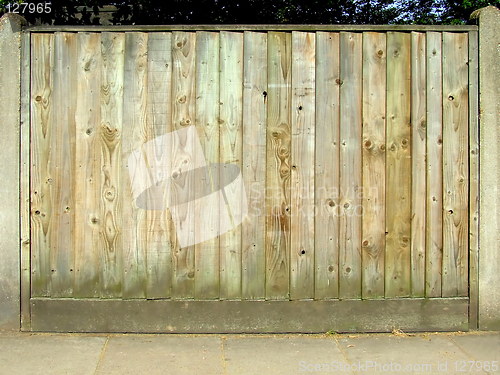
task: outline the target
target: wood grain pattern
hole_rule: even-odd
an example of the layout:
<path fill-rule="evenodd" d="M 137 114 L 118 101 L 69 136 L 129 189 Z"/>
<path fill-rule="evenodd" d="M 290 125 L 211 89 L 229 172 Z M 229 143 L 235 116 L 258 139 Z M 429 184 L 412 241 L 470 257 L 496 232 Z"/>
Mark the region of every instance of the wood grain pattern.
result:
<path fill-rule="evenodd" d="M 442 166 L 442 62 L 442 42 L 440 33 L 430 32 L 426 36 L 427 59 L 427 168 L 426 227 L 426 297 L 441 297 L 442 251 Z"/>
<path fill-rule="evenodd" d="M 52 124 L 53 78 L 52 72 L 53 62 L 53 48 L 54 36 L 49 34 L 36 34 L 32 36 L 31 47 L 31 237 L 32 241 L 31 264 L 31 295 L 41 297 L 50 295 L 50 281 L 51 277 L 50 260 L 50 228 L 53 207 L 52 198 L 52 189 L 49 163 L 52 132 Z"/>
<path fill-rule="evenodd" d="M 31 244 L 30 221 L 30 148 L 30 88 L 31 76 L 30 72 L 31 62 L 31 33 L 23 33 L 21 36 L 21 84 L 20 143 L 20 213 L 21 217 L 20 224 L 20 266 L 21 270 L 20 275 L 21 290 L 20 301 L 20 309 L 21 331 L 29 331 L 31 328 L 31 313 L 30 308 L 31 286 Z"/>
<path fill-rule="evenodd" d="M 425 33 L 411 32 L 411 39 L 411 125 L 411 147 L 412 177 L 411 184 L 412 188 L 411 209 L 411 295 L 415 297 L 425 297 L 425 270 L 426 266 L 425 259 L 426 243 L 425 239 L 426 233 L 426 129 L 426 55 Z"/>
<path fill-rule="evenodd" d="M 148 139 L 146 116 L 147 112 L 147 56 L 148 34 L 142 33 L 125 33 L 125 46 L 123 91 L 122 168 L 122 225 L 123 267 L 122 290 L 122 297 L 126 299 L 146 297 L 147 283 L 146 257 L 147 235 L 147 225 L 146 210 L 137 206 L 132 192 L 128 157 L 132 151 L 142 146 Z M 141 175 L 136 178 L 147 179 L 148 175 Z"/>
<path fill-rule="evenodd" d="M 363 180 L 362 203 L 363 207 L 362 228 L 362 298 L 382 298 L 384 294 L 385 213 L 385 161 L 386 89 L 386 35 L 381 33 L 363 33 L 363 142 L 362 146 Z"/>
<path fill-rule="evenodd" d="M 101 133 L 100 146 L 102 158 L 101 203 L 101 215 L 102 221 L 101 233 L 103 246 L 100 250 L 101 273 L 100 278 L 100 298 L 113 298 L 120 297 L 122 292 L 122 257 L 123 253 L 122 232 L 122 152 L 121 141 L 123 130 L 123 94 L 125 33 L 101 33 L 101 57 L 102 61 L 101 84 Z"/>
<path fill-rule="evenodd" d="M 179 130 L 191 125 L 195 117 L 195 63 L 196 33 L 174 32 L 172 36 L 172 61 L 173 65 L 172 78 L 172 130 Z M 184 299 L 194 297 L 195 261 L 195 246 L 188 246 L 181 248 L 178 237 L 172 235 L 173 272 L 172 287 L 172 297 Z M 177 202 L 184 201 L 184 197 L 192 195 L 194 191 L 194 181 L 185 174 L 181 173 L 181 177 L 177 180 L 172 180 L 170 198 L 172 199 L 171 210 L 174 224 L 176 228 L 185 227 L 186 241 L 192 241 L 195 235 L 194 230 L 194 204 L 176 206 Z M 182 164 L 193 165 L 195 161 L 193 151 L 194 140 L 186 136 L 175 136 L 176 146 L 172 154 L 172 161 L 173 170 L 182 170 Z M 175 233 L 175 228 L 171 228 L 171 233 Z"/>
<path fill-rule="evenodd" d="M 243 131 L 242 127 L 243 105 L 242 99 L 243 91 L 243 33 L 220 32 L 220 39 L 220 146 L 220 162 L 235 164 L 242 170 L 243 147 L 242 142 Z M 221 235 L 220 240 L 220 299 L 230 299 L 241 298 L 241 226 L 237 226 L 233 230 Z"/>
<path fill-rule="evenodd" d="M 54 63 L 53 120 L 53 135 L 51 139 L 50 168 L 51 181 L 53 196 L 53 221 L 51 227 L 51 297 L 71 297 L 73 292 L 74 264 L 74 241 L 73 236 L 75 229 L 75 203 L 72 186 L 75 175 L 75 122 L 77 91 L 77 35 L 73 33 L 54 33 Z"/>
<path fill-rule="evenodd" d="M 292 32 L 292 136 L 291 159 L 292 164 L 291 187 L 291 238 L 290 279 L 290 300 L 314 298 L 314 229 L 314 221 L 315 209 L 314 202 L 315 112 L 315 33 Z"/>
<path fill-rule="evenodd" d="M 266 179 L 266 299 L 289 299 L 290 236 L 290 184 L 291 122 L 291 34 L 271 32 L 268 35 L 268 109 L 267 116 L 268 124 L 267 128 Z"/>
<path fill-rule="evenodd" d="M 465 297 L 470 293 L 471 327 L 477 324 L 478 288 L 478 143 L 477 32 L 378 32 L 370 30 L 313 33 L 309 30 L 287 32 L 185 31 L 145 33 L 91 32 L 23 35 L 23 59 L 21 131 L 21 204 L 22 328 L 30 328 L 30 298 L 66 298 L 208 300 L 304 300 Z M 186 171 L 205 164 L 230 163 L 240 167 L 247 195 L 249 218 L 219 237 L 224 213 L 233 211 L 221 197 L 218 208 L 205 214 L 202 201 L 189 198 L 214 188 L 213 181 L 223 181 L 219 175 L 195 175 Z M 128 161 L 132 151 L 142 148 L 144 170 L 136 176 L 147 183 L 159 182 L 170 209 L 148 210 L 136 203 L 129 173 L 137 160 Z M 172 132 L 172 147 L 147 142 Z M 165 162 L 173 172 L 170 176 L 159 175 Z M 213 238 L 206 240 L 207 220 L 212 223 Z M 234 189 L 226 192 L 230 199 L 239 193 Z"/>
<path fill-rule="evenodd" d="M 101 81 L 101 35 L 97 33 L 78 33 L 77 99 L 76 118 L 76 136 L 75 152 L 76 166 L 74 182 L 75 208 L 75 231 L 74 235 L 75 247 L 75 265 L 74 298 L 91 298 L 100 296 L 99 278 L 100 260 L 100 250 L 103 245 L 100 234 L 102 225 L 101 208 L 101 155 L 100 151 L 101 133 L 100 103 Z"/>
<path fill-rule="evenodd" d="M 146 140 L 150 141 L 172 131 L 172 106 L 171 93 L 172 59 L 171 33 L 149 33 L 148 38 L 148 78 L 146 123 L 148 135 Z M 171 235 L 172 220 L 170 211 L 165 210 L 148 210 L 146 214 L 147 219 L 147 289 L 146 294 L 148 299 L 168 298 L 171 294 L 172 266 L 172 248 Z M 161 143 L 154 148 L 153 155 L 147 155 L 149 164 L 160 165 L 164 159 L 165 155 L 170 154 L 170 150 L 166 148 Z M 161 182 L 164 177 L 157 177 Z M 163 186 L 163 196 L 165 196 L 165 190 Z M 148 158 L 153 157 L 154 161 Z"/>
<path fill-rule="evenodd" d="M 479 273 L 478 269 L 479 247 L 478 234 L 479 236 L 479 120 L 479 83 L 478 40 L 478 31 L 470 31 L 469 34 L 468 46 L 469 45 L 469 138 L 469 263 L 469 296 L 470 300 L 469 317 L 469 329 L 478 329 L 479 299 Z"/>
<path fill-rule="evenodd" d="M 315 190 L 314 194 L 315 204 L 318 210 L 315 217 L 315 299 L 321 299 L 338 298 L 339 271 L 338 267 L 339 257 L 339 157 L 339 113 L 340 109 L 339 102 L 340 79 L 339 72 L 340 63 L 339 54 L 339 33 L 332 33 L 316 32 L 316 90 L 315 169 Z"/>
<path fill-rule="evenodd" d="M 196 126 L 207 165 L 211 163 L 219 163 L 220 143 L 219 127 L 219 33 L 203 32 L 198 32 L 196 44 Z M 218 209 L 212 209 L 209 220 L 213 223 L 214 238 L 195 245 L 195 299 L 219 299 L 219 264 L 220 260 L 219 247 L 219 223 L 220 213 Z M 211 178 L 198 182 L 196 188 L 203 189 L 208 185 L 212 185 L 212 180 L 220 177 L 213 170 Z M 215 207 L 219 207 L 219 196 L 216 196 L 213 201 Z M 195 236 L 200 236 L 199 232 L 195 230 Z M 203 206 L 196 209 L 202 210 Z"/>
<path fill-rule="evenodd" d="M 249 216 L 242 226 L 242 299 L 253 300 L 265 298 L 265 248 L 266 244 L 265 231 L 266 220 L 265 213 L 266 161 L 267 89 L 267 33 L 244 32 L 243 113 L 243 176 L 249 208 Z"/>
<path fill-rule="evenodd" d="M 469 189 L 468 152 L 468 122 L 469 118 L 468 75 L 468 35 L 464 33 L 443 33 L 443 250 L 442 297 L 468 296 L 468 238 L 468 193 Z"/>
<path fill-rule="evenodd" d="M 410 244 L 411 238 L 411 145 L 410 112 L 411 85 L 410 76 L 410 59 L 411 45 L 410 34 L 388 32 L 387 37 L 387 71 L 391 72 L 387 77 L 387 119 L 386 188 L 386 256 L 385 279 L 385 297 L 398 297 L 409 296 L 411 291 L 411 248 Z"/>
<path fill-rule="evenodd" d="M 340 214 L 340 231 L 339 235 L 340 249 L 339 272 L 339 297 L 343 299 L 361 297 L 361 227 L 362 205 L 361 195 L 362 177 L 361 153 L 362 127 L 362 34 L 358 33 L 342 32 L 340 36 L 340 55 L 342 56 L 340 66 L 340 138 L 341 142 L 340 149 L 340 190 L 341 196 L 340 203 L 342 210 Z"/>

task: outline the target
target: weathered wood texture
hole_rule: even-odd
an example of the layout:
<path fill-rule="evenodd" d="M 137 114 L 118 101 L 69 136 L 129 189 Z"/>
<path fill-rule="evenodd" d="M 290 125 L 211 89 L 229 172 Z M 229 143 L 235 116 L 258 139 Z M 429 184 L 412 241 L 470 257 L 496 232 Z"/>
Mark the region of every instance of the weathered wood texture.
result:
<path fill-rule="evenodd" d="M 148 67 L 147 106 L 146 120 L 147 130 L 147 140 L 150 141 L 172 131 L 170 119 L 172 115 L 171 88 L 172 59 L 171 38 L 171 33 L 155 33 L 148 36 Z M 147 210 L 147 246 L 146 250 L 147 256 L 147 299 L 153 299 L 170 297 L 172 273 L 172 246 L 170 229 L 172 220 L 168 210 Z M 155 144 L 155 148 L 151 153 L 154 159 L 152 163 L 156 165 L 160 163 L 170 151 L 162 144 Z"/>
<path fill-rule="evenodd" d="M 102 132 L 101 123 L 100 99 L 101 87 L 101 70 L 102 66 L 101 55 L 101 33 L 78 33 L 77 93 L 75 149 L 76 168 L 74 181 L 75 207 L 75 231 L 74 235 L 75 255 L 75 272 L 74 297 L 85 298 L 98 297 L 100 293 L 99 282 L 100 254 L 103 244 L 101 234 L 102 217 L 101 212 L 101 174 L 102 170 L 101 151 L 101 136 Z"/>
<path fill-rule="evenodd" d="M 426 226 L 426 297 L 441 297 L 442 233 L 442 109 L 442 45 L 440 33 L 427 33 L 426 41 L 427 55 L 427 64 L 426 68 L 427 74 L 427 142 L 426 163 L 427 167 Z"/>
<path fill-rule="evenodd" d="M 243 130 L 242 126 L 243 114 L 243 33 L 221 32 L 220 37 L 220 120 L 220 163 L 230 163 L 242 168 L 243 148 Z M 226 233 L 220 235 L 220 299 L 236 299 L 241 298 L 241 276 L 242 272 L 241 255 L 242 247 L 241 226 L 237 227 Z M 227 196 L 232 193 L 228 187 L 224 192 Z M 228 209 L 233 209 L 228 206 L 228 202 L 225 202 Z"/>
<path fill-rule="evenodd" d="M 122 256 L 123 262 L 122 297 L 126 299 L 131 298 L 145 298 L 147 286 L 146 281 L 146 259 L 147 233 L 146 210 L 138 207 L 132 193 L 130 176 L 129 156 L 132 151 L 140 147 L 148 140 L 146 119 L 147 107 L 147 58 L 148 34 L 142 33 L 125 33 L 125 49 L 123 105 L 122 162 L 122 192 L 123 196 L 122 209 L 122 236 L 123 252 Z M 147 179 L 147 176 L 139 176 L 143 179 Z"/>
<path fill-rule="evenodd" d="M 50 148 L 50 139 L 53 133 L 52 120 L 52 106 L 53 76 L 51 66 L 53 62 L 53 50 L 54 36 L 49 34 L 32 35 L 31 48 L 31 172 L 30 176 L 31 214 L 31 239 L 32 243 L 31 260 L 31 290 L 32 296 L 50 296 L 50 223 L 54 206 L 51 196 L 49 168 Z"/>
<path fill-rule="evenodd" d="M 468 74 L 468 34 L 443 33 L 443 168 L 443 255 L 442 278 L 442 297 L 468 296 L 468 271 L 469 245 L 468 210 L 469 192 L 468 149 L 469 130 L 468 123 L 469 119 Z"/>
<path fill-rule="evenodd" d="M 361 148 L 362 132 L 362 34 L 341 32 L 340 37 L 340 160 L 340 223 L 339 238 L 340 246 L 339 269 L 339 297 L 343 299 L 353 299 L 361 297 L 361 281 L 362 277 L 361 258 L 361 249 L 362 187 L 362 152 Z"/>
<path fill-rule="evenodd" d="M 273 333 L 293 332 L 323 333 L 329 330 L 340 332 L 390 332 L 397 328 L 406 332 L 417 331 L 467 331 L 468 300 L 464 298 L 442 299 L 414 299 L 319 301 L 179 301 L 157 300 L 150 301 L 132 300 L 87 300 L 38 298 L 32 300 L 33 320 L 34 330 L 49 332 L 59 331 L 86 332 L 114 332 L 118 333 L 126 331 L 152 333 Z M 186 311 L 189 311 L 190 320 L 186 322 Z M 136 319 L 139 315 L 144 319 Z"/>
<path fill-rule="evenodd" d="M 104 246 L 100 249 L 101 267 L 100 289 L 102 298 L 111 298 L 121 295 L 122 277 L 122 217 L 121 213 L 122 203 L 122 156 L 121 139 L 123 132 L 123 89 L 124 53 L 125 33 L 102 33 L 101 38 L 102 72 L 101 91 L 101 148 L 103 177 L 101 181 L 101 211 L 102 223 L 101 234 Z"/>
<path fill-rule="evenodd" d="M 270 32 L 268 36 L 268 59 L 267 126 L 266 189 L 265 193 L 266 203 L 266 299 L 289 299 L 290 235 L 290 182 L 291 166 L 290 162 L 291 148 L 291 86 L 292 80 L 291 73 L 291 33 L 276 33 Z"/>
<path fill-rule="evenodd" d="M 244 37 L 243 126 L 243 174 L 249 208 L 249 217 L 246 223 L 242 228 L 242 298 L 248 300 L 265 299 L 266 234 L 264 230 L 266 223 L 265 211 L 266 165 L 267 86 L 267 34 L 259 33 L 245 32 Z"/>
<path fill-rule="evenodd" d="M 385 152 L 386 147 L 385 136 L 386 132 L 385 127 L 386 122 L 385 118 L 386 102 L 385 96 L 386 80 L 386 36 L 382 33 L 365 33 L 363 40 L 363 135 L 362 143 L 363 156 L 363 186 L 362 249 L 362 298 L 380 298 L 384 296 L 384 266 L 385 244 Z"/>
<path fill-rule="evenodd" d="M 385 284 L 385 297 L 405 297 L 410 295 L 411 269 L 411 233 L 411 135 L 410 116 L 411 82 L 411 66 L 410 61 L 411 44 L 410 34 L 389 32 L 387 36 L 387 71 L 387 94 L 386 173 L 386 235 Z"/>
<path fill-rule="evenodd" d="M 207 163 L 219 163 L 220 144 L 219 113 L 219 33 L 198 32 L 196 44 L 196 118 L 195 123 Z M 219 221 L 220 213 L 218 209 L 214 209 L 210 214 L 209 218 L 213 223 L 214 238 L 195 245 L 195 299 L 219 299 L 219 282 L 220 278 L 219 269 L 220 256 L 219 249 L 219 237 L 215 235 L 219 230 Z M 212 172 L 212 177 L 198 182 L 200 188 L 208 187 L 212 191 L 213 180 L 220 177 L 213 175 L 215 171 Z M 220 207 L 220 196 L 214 197 L 215 207 Z M 201 233 L 195 231 L 195 237 Z"/>
<path fill-rule="evenodd" d="M 54 203 L 54 227 L 51 254 L 51 260 L 52 286 L 51 295 L 55 297 L 71 297 L 73 290 L 73 272 L 75 252 L 71 250 L 75 242 L 73 236 L 75 225 L 74 195 L 71 185 L 75 178 L 75 115 L 77 103 L 77 41 L 76 35 L 72 33 L 56 33 L 54 41 L 54 72 L 60 72 L 60 74 L 54 74 L 53 119 L 54 133 L 52 139 L 52 179 Z"/>
<path fill-rule="evenodd" d="M 193 124 L 196 115 L 195 110 L 195 67 L 196 33 L 174 32 L 172 36 L 172 100 L 173 104 L 172 111 L 172 131 L 180 130 Z M 174 226 L 170 228 L 173 234 L 176 228 L 187 228 L 182 234 L 185 241 L 191 241 L 195 235 L 194 206 L 191 201 L 184 205 L 178 204 L 194 193 L 194 182 L 185 172 L 183 164 L 191 165 L 195 163 L 195 155 L 193 155 L 194 140 L 183 133 L 175 133 L 179 134 L 176 138 L 177 147 L 173 148 L 171 164 L 173 169 L 178 170 L 180 177 L 172 180 L 171 192 L 172 214 L 177 218 L 173 220 Z M 173 264 L 172 297 L 184 299 L 194 297 L 195 257 L 195 250 L 194 246 L 181 247 L 178 236 L 172 236 L 173 244 Z"/>
<path fill-rule="evenodd" d="M 426 90 L 426 56 L 425 33 L 412 32 L 411 37 L 411 139 L 411 159 L 412 163 L 411 198 L 411 296 L 420 297 L 425 296 L 425 226 L 426 204 Z"/>
<path fill-rule="evenodd" d="M 315 189 L 314 196 L 317 212 L 315 218 L 315 299 L 329 299 L 338 298 L 339 292 L 338 282 L 339 278 L 339 201 L 339 161 L 340 143 L 339 138 L 340 120 L 339 116 L 340 110 L 339 100 L 340 82 L 339 73 L 340 63 L 339 54 L 340 42 L 339 33 L 330 33 L 318 32 L 316 36 L 316 87 L 315 172 Z"/>
<path fill-rule="evenodd" d="M 267 32 L 201 31 L 38 33 L 30 35 L 30 49 L 24 53 L 23 70 L 32 76 L 23 80 L 23 125 L 29 120 L 31 140 L 22 126 L 22 209 L 31 219 L 22 221 L 22 266 L 32 274 L 23 276 L 24 283 L 31 283 L 31 291 L 22 295 L 25 310 L 29 297 L 56 298 L 211 300 L 302 300 L 467 297 L 470 290 L 477 310 L 477 181 L 478 175 L 477 32 L 413 32 L 374 30 Z M 190 169 L 218 163 L 236 164 L 245 187 L 248 215 L 241 224 L 224 233 L 223 226 L 241 212 L 238 184 L 214 195 L 227 182 L 219 167 L 210 168 L 206 173 L 189 173 Z M 159 192 L 154 211 L 143 203 L 154 196 L 150 190 L 139 201 L 134 180 Z M 207 212 L 200 198 L 213 194 L 216 208 Z M 173 144 L 155 142 L 170 133 Z M 31 240 L 31 259 L 26 248 Z"/>
<path fill-rule="evenodd" d="M 291 160 L 292 166 L 291 193 L 291 246 L 290 269 L 290 299 L 309 299 L 314 297 L 314 229 L 314 184 L 315 108 L 315 45 L 316 39 L 314 33 L 292 32 L 292 137 Z"/>

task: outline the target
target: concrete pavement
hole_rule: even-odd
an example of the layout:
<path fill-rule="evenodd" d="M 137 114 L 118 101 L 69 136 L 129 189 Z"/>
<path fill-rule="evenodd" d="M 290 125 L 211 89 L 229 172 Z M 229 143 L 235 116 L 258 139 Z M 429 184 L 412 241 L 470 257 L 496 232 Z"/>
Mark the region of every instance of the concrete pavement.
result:
<path fill-rule="evenodd" d="M 348 374 L 396 373 L 415 374 L 500 374 L 500 332 L 444 333 L 413 333 L 394 332 L 393 334 L 255 335 L 212 335 L 78 334 L 0 333 L 0 374 L 70 374 L 74 375 L 113 374 L 174 374 L 178 375 L 191 374 L 300 374 L 332 372 Z"/>

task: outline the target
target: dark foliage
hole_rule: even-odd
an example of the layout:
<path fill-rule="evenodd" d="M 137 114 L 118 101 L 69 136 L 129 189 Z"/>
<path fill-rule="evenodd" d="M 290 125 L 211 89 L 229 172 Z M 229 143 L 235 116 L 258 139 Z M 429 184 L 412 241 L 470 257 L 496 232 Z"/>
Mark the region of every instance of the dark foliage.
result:
<path fill-rule="evenodd" d="M 399 23 L 408 24 L 460 24 L 467 23 L 471 13 L 475 10 L 488 5 L 500 6 L 500 0 L 487 1 L 483 0 L 400 0 L 395 2 L 387 0 L 359 0 L 355 1 L 343 0 L 247 0 L 243 1 L 233 0 L 148 0 L 125 1 L 113 3 L 101 0 L 52 0 L 51 5 L 51 12 L 39 14 L 26 12 L 22 15 L 32 24 L 78 25 L 101 24 L 101 15 L 98 10 L 106 5 L 114 5 L 116 9 L 110 21 L 114 24 L 250 24 L 391 24 Z M 0 13 L 4 13 L 6 5 L 13 1 L 0 0 L 0 4 L 3 8 Z M 47 3 L 39 0 L 32 1 L 26 0 L 30 3 Z"/>

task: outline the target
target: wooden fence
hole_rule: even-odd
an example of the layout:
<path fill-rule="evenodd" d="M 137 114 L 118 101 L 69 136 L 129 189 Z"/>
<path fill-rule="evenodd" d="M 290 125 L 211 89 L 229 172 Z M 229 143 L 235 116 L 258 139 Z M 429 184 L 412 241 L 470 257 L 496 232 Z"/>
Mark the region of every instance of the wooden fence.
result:
<path fill-rule="evenodd" d="M 31 203 L 31 298 L 218 300 L 322 300 L 467 297 L 477 286 L 474 270 L 477 262 L 478 144 L 477 31 L 473 28 L 449 31 L 276 31 L 34 32 L 25 37 L 25 45 L 31 45 L 25 71 L 30 70 L 30 109 L 31 139 L 29 188 Z M 169 210 L 151 211 L 138 208 L 132 195 L 127 160 L 131 152 L 154 138 L 190 126 L 195 126 L 207 163 L 232 163 L 241 168 L 249 205 L 248 218 L 234 230 L 196 245 L 180 249 L 174 225 L 188 225 L 196 235 L 197 222 L 188 215 L 183 223 L 174 223 Z M 192 183 L 182 189 L 197 189 Z"/>

